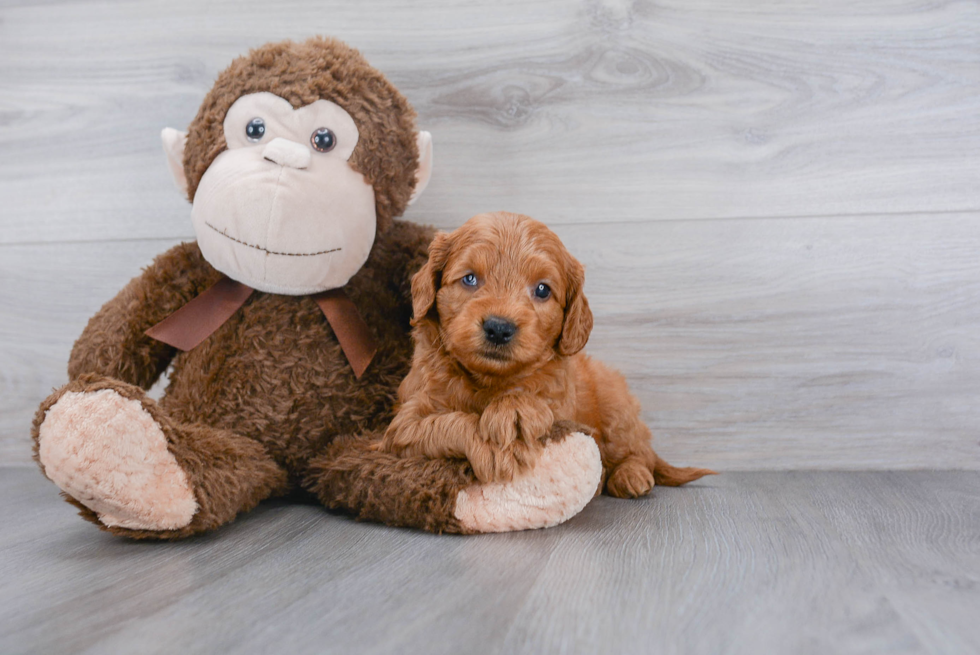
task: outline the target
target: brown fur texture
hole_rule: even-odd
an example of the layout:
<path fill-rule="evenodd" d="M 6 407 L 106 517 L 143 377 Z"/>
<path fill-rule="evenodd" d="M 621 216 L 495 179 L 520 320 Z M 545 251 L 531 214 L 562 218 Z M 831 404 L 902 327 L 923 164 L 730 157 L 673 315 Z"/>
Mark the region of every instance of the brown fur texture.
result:
<path fill-rule="evenodd" d="M 189 128 L 184 153 L 184 164 L 189 200 L 193 201 L 201 177 L 217 156 L 226 149 L 222 123 L 229 108 L 242 95 L 270 91 L 299 108 L 320 99 L 331 100 L 348 112 L 358 126 L 359 139 L 349 162 L 374 187 L 379 232 L 386 230 L 392 219 L 403 213 L 414 188 L 418 154 L 414 128 L 415 112 L 401 93 L 356 50 L 335 39 L 315 37 L 301 43 L 288 41 L 264 45 L 237 59 L 219 75 Z"/>
<path fill-rule="evenodd" d="M 194 490 L 199 507 L 190 524 L 178 530 L 149 531 L 99 525 L 109 532 L 140 538 L 174 539 L 215 528 L 231 520 L 240 512 L 254 508 L 262 499 L 284 494 L 289 489 L 287 472 L 269 457 L 265 449 L 255 441 L 230 432 L 203 425 L 177 425 L 164 410 L 139 387 L 96 374 L 86 373 L 77 378 L 45 400 L 34 419 L 34 457 L 39 461 L 37 436 L 46 411 L 68 392 L 89 392 L 111 389 L 125 398 L 138 401 L 162 429 L 168 441 L 168 450 L 173 454 Z M 97 522 L 96 514 L 71 498 L 72 503 L 84 509 L 83 516 Z"/>
<path fill-rule="evenodd" d="M 432 458 L 424 456 L 397 456 L 377 449 L 382 432 L 363 435 L 339 437 L 324 452 L 310 463 L 305 485 L 327 508 L 342 510 L 363 521 L 381 522 L 389 525 L 421 528 L 432 532 L 471 534 L 454 516 L 457 493 L 475 483 L 471 465 L 463 458 Z M 551 441 L 561 441 L 574 432 L 591 433 L 588 427 L 572 422 L 557 422 L 539 439 L 541 448 Z"/>
<path fill-rule="evenodd" d="M 589 426 L 600 449 L 607 493 L 621 498 L 648 494 L 655 483 L 676 486 L 714 472 L 706 469 L 676 469 L 657 457 L 650 444 L 652 434 L 640 418 L 640 407 L 621 374 L 580 353 L 592 329 L 592 315 L 583 292 L 584 270 L 547 226 L 522 215 L 500 212 L 476 216 L 451 234 L 438 234 L 430 247 L 429 262 L 413 277 L 415 351 L 411 371 L 399 388 L 399 408 L 381 443 L 384 451 L 412 456 L 467 457 L 481 482 L 506 481 L 534 466 L 542 450 L 540 439 L 556 421 L 575 421 Z M 493 339 L 489 321 L 503 321 L 514 328 L 512 336 L 503 344 Z"/>
<path fill-rule="evenodd" d="M 433 532 L 464 533 L 464 529 L 454 515 L 456 497 L 459 491 L 473 483 L 472 473 L 465 460 L 434 459 L 422 457 L 399 457 L 378 451 L 372 447 L 380 437 L 380 432 L 368 435 L 340 437 L 328 446 L 322 455 L 312 461 L 309 468 L 307 486 L 327 508 L 347 511 L 359 520 L 381 522 L 395 526 L 419 527 Z M 410 521 L 405 517 L 422 517 L 422 522 Z M 382 484 L 385 493 L 377 493 Z"/>
<path fill-rule="evenodd" d="M 70 383 L 48 398 L 39 408 L 34 424 L 35 458 L 39 428 L 47 410 L 66 392 L 113 389 L 125 397 L 138 400 L 164 430 L 170 449 L 192 482 L 201 510 L 188 527 L 175 531 L 142 531 L 98 526 L 129 537 L 178 538 L 217 527 L 267 497 L 283 493 L 303 483 L 326 500 L 307 468 L 310 461 L 324 453 L 337 435 L 369 433 L 385 428 L 391 417 L 396 387 L 407 371 L 411 352 L 410 332 L 410 275 L 425 262 L 431 230 L 398 220 L 377 239 L 368 261 L 346 288 L 379 343 L 378 355 L 360 380 L 356 379 L 328 323 L 312 298 L 255 293 L 235 315 L 197 348 L 183 353 L 143 335 L 143 331 L 203 291 L 221 276 L 203 258 L 195 243 L 183 243 L 160 256 L 93 317 L 73 349 L 69 363 Z M 436 516 L 424 514 L 399 515 L 393 522 L 439 530 L 453 521 L 451 509 Z M 365 468 L 356 471 L 375 495 L 384 495 L 388 487 L 377 463 L 358 460 Z M 144 395 L 171 362 L 170 384 L 159 404 Z M 475 482 L 472 476 L 447 472 L 447 481 L 439 489 L 462 489 Z M 404 511 L 418 512 L 430 509 L 419 505 Z M 392 465 L 392 470 L 406 470 L 406 464 Z M 326 504 L 343 508 L 342 499 Z M 97 523 L 91 510 L 82 515 Z M 347 457 L 349 469 L 356 455 Z"/>
<path fill-rule="evenodd" d="M 268 44 L 235 61 L 219 77 L 189 129 L 183 161 L 191 201 L 203 174 L 226 145 L 222 125 L 228 108 L 242 95 L 268 90 L 298 107 L 323 98 L 344 107 L 357 124 L 360 138 L 349 162 L 374 186 L 378 232 L 367 261 L 344 287 L 378 343 L 377 354 L 362 377 L 356 378 L 330 326 L 312 297 L 254 292 L 234 315 L 199 345 L 185 353 L 145 335 L 145 331 L 211 287 L 222 276 L 204 258 L 196 242 L 179 245 L 162 254 L 94 315 L 73 347 L 68 367 L 70 382 L 42 403 L 34 420 L 35 459 L 41 464 L 40 433 L 48 411 L 68 392 L 98 394 L 107 389 L 139 405 L 160 428 L 167 449 L 183 472 L 199 509 L 180 529 L 132 529 L 104 526 L 96 512 L 69 496 L 85 518 L 111 533 L 136 538 L 176 539 L 216 528 L 266 498 L 301 490 L 314 494 L 324 505 L 366 519 L 442 532 L 465 532 L 453 513 L 459 492 L 478 482 L 465 461 L 434 461 L 419 457 L 399 459 L 369 447 L 392 418 L 397 386 L 408 371 L 411 356 L 412 276 L 426 261 L 433 230 L 397 220 L 414 189 L 418 155 L 413 110 L 395 88 L 354 50 L 333 39 L 316 38 L 302 43 Z M 146 392 L 170 366 L 169 385 L 159 403 L 147 397 Z M 72 476 L 71 461 L 59 460 L 59 470 Z"/>
<path fill-rule="evenodd" d="M 305 486 L 329 506 L 432 530 L 460 531 L 450 507 L 458 491 L 476 482 L 471 473 L 455 465 L 444 467 L 361 455 L 360 441 L 352 438 L 332 443 L 338 435 L 368 434 L 384 428 L 390 419 L 397 385 L 407 372 L 410 357 L 411 275 L 425 263 L 432 230 L 392 219 L 403 211 L 415 185 L 417 153 L 414 112 L 402 95 L 356 51 L 333 39 L 315 38 L 305 42 L 268 44 L 235 61 L 220 75 L 189 129 L 184 161 L 191 201 L 204 171 L 226 147 L 222 123 L 228 109 L 242 94 L 270 91 L 299 107 L 322 98 L 338 103 L 356 120 L 360 138 L 349 163 L 375 188 L 378 234 L 367 262 L 345 287 L 378 343 L 378 354 L 364 375 L 356 379 L 330 327 L 312 298 L 255 292 L 237 313 L 199 346 L 185 353 L 146 336 L 143 332 L 194 298 L 221 278 L 194 243 L 181 244 L 161 255 L 91 319 L 72 350 L 68 368 L 70 382 L 42 403 L 34 422 L 35 457 L 38 461 L 39 428 L 47 412 L 65 392 L 110 389 L 139 403 L 161 427 L 169 450 L 186 474 L 200 509 L 188 525 L 178 530 L 135 530 L 101 525 L 96 514 L 70 497 L 84 517 L 111 532 L 136 538 L 178 538 L 215 528 L 266 498 Z M 394 511 L 378 512 L 371 503 L 400 488 L 394 481 L 399 477 L 427 481 L 444 499 L 397 505 Z M 159 404 L 144 394 L 170 365 L 170 384 Z M 347 500 L 365 503 L 364 507 L 346 505 Z M 351 490 L 335 484 L 342 477 Z"/>

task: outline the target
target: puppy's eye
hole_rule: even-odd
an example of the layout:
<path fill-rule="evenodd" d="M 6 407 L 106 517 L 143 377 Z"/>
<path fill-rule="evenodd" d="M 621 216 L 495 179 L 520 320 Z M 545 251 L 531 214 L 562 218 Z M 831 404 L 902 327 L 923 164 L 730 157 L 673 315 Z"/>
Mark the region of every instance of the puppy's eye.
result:
<path fill-rule="evenodd" d="M 539 283 L 534 291 L 534 296 L 539 299 L 545 300 L 551 296 L 551 290 L 548 285 L 543 283 Z"/>
<path fill-rule="evenodd" d="M 478 281 L 477 277 L 474 274 L 470 273 L 461 278 L 461 283 L 465 286 L 470 287 L 474 287 L 477 285 Z"/>
<path fill-rule="evenodd" d="M 263 137 L 266 131 L 266 125 L 263 119 L 259 117 L 255 117 L 246 126 L 245 130 L 248 141 L 255 143 L 259 142 Z"/>
<path fill-rule="evenodd" d="M 328 152 L 335 147 L 337 141 L 334 133 L 328 128 L 318 128 L 311 136 L 311 143 L 315 150 L 322 153 Z"/>

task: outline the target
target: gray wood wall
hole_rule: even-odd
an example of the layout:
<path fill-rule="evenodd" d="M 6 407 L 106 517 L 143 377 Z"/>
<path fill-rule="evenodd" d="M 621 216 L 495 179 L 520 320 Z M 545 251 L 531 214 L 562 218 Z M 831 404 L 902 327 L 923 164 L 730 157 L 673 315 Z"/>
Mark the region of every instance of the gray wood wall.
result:
<path fill-rule="evenodd" d="M 64 380 L 68 352 L 87 319 L 155 254 L 192 235 L 188 208 L 169 180 L 157 137 L 162 126 L 186 127 L 215 76 L 235 56 L 267 41 L 330 33 L 356 46 L 407 95 L 436 142 L 436 167 L 431 186 L 406 217 L 450 229 L 477 212 L 508 208 L 549 222 L 588 268 L 587 290 L 597 318 L 589 350 L 627 373 L 666 458 L 724 469 L 980 467 L 980 6 L 977 2 L 896 0 L 787 2 L 534 0 L 399 2 L 294 1 L 8 2 L 0 4 L 0 464 L 29 463 L 29 422 L 39 401 Z"/>

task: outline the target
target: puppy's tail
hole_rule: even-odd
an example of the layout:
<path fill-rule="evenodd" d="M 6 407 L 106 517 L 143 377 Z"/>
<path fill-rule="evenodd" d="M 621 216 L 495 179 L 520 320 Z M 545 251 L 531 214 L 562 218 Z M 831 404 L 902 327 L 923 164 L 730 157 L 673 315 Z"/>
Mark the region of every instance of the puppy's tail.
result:
<path fill-rule="evenodd" d="M 658 456 L 656 456 L 656 463 L 654 469 L 654 479 L 656 485 L 667 486 L 679 486 L 698 479 L 707 475 L 717 475 L 717 472 L 712 470 L 703 468 L 687 467 L 682 468 L 674 467 Z"/>

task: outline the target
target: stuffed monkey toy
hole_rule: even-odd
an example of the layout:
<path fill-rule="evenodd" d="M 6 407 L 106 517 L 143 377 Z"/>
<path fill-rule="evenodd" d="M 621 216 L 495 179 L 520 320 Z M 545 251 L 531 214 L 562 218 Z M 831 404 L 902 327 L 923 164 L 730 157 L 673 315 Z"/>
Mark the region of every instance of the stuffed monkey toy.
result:
<path fill-rule="evenodd" d="M 41 468 L 86 519 L 114 534 L 135 538 L 175 539 L 215 529 L 265 499 L 299 491 L 360 519 L 450 533 L 471 533 L 544 527 L 560 523 L 581 510 L 597 490 L 602 470 L 594 441 L 571 425 L 557 424 L 547 438 L 544 457 L 530 473 L 507 484 L 480 484 L 465 461 L 393 456 L 373 448 L 392 416 L 396 390 L 410 363 L 411 275 L 425 263 L 432 230 L 396 219 L 427 184 L 432 164 L 431 137 L 413 127 L 415 114 L 405 98 L 356 51 L 333 39 L 315 38 L 305 42 L 267 44 L 238 59 L 218 77 L 186 133 L 163 130 L 164 148 L 177 184 L 188 196 L 197 241 L 176 246 L 159 256 L 91 319 L 73 348 L 68 365 L 69 383 L 42 402 L 33 424 L 34 454 Z M 145 393 L 169 367 L 169 385 L 158 403 Z"/>

